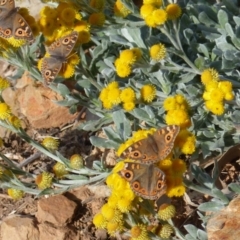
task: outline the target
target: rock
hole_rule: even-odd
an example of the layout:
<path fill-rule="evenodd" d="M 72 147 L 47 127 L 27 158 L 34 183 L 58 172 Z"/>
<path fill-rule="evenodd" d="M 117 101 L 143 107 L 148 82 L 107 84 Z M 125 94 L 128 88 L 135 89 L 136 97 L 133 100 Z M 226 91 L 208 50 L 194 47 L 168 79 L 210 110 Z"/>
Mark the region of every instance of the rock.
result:
<path fill-rule="evenodd" d="M 38 240 L 39 238 L 39 232 L 37 227 L 36 226 L 36 220 L 30 217 L 25 216 L 21 216 L 13 215 L 12 216 L 3 221 L 1 225 L 1 239 L 4 240 Z"/>
<path fill-rule="evenodd" d="M 55 227 L 50 225 L 50 224 L 43 223 L 39 225 L 39 228 L 40 236 L 39 240 L 45 240 L 49 239 L 54 240 L 79 240 L 80 238 L 78 234 L 78 232 L 66 227 L 59 227 L 55 228 Z"/>
<path fill-rule="evenodd" d="M 68 108 L 57 105 L 54 101 L 58 101 L 63 99 L 62 96 L 41 84 L 37 84 L 25 73 L 18 81 L 14 89 L 12 88 L 8 88 L 4 90 L 2 95 L 4 100 L 10 107 L 13 113 L 20 118 L 23 114 L 27 120 L 33 128 L 37 129 L 44 128 L 60 127 L 76 119 L 78 113 L 74 114 L 70 114 Z"/>
<path fill-rule="evenodd" d="M 233 240 L 240 239 L 240 217 L 239 213 L 240 209 L 240 197 L 236 197 L 238 198 L 233 199 L 227 207 L 222 210 L 211 217 L 212 218 L 208 221 L 207 226 L 208 240 Z"/>
<path fill-rule="evenodd" d="M 46 199 L 43 198 L 38 201 L 38 210 L 36 214 L 36 217 L 39 223 L 47 222 L 59 227 L 65 226 L 70 222 L 71 222 L 75 212 L 77 208 L 77 204 L 69 199 L 62 195 L 56 195 L 58 196 L 53 196 Z"/>

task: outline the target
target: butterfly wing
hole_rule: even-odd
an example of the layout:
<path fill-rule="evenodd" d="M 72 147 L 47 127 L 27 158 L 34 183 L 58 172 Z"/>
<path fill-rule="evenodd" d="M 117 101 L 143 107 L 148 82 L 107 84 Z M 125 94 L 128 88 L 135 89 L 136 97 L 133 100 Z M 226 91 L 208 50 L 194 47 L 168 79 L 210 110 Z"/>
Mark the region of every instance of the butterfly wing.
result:
<path fill-rule="evenodd" d="M 43 78 L 45 82 L 52 82 L 56 77 L 60 71 L 62 67 L 62 62 L 52 57 L 44 57 L 42 61 L 41 68 L 41 73 Z"/>
<path fill-rule="evenodd" d="M 158 168 L 154 165 L 153 164 L 149 165 L 137 163 L 130 162 L 126 162 L 123 169 L 118 173 L 129 182 L 132 189 L 136 194 L 144 198 L 154 200 L 162 196 L 166 191 L 166 183 L 165 174 Z"/>
<path fill-rule="evenodd" d="M 71 52 L 74 47 L 78 37 L 78 32 L 74 31 L 73 32 L 57 40 L 51 44 L 47 50 L 51 57 L 53 57 L 62 61 L 66 61 L 66 60 L 68 56 Z"/>
<path fill-rule="evenodd" d="M 141 161 L 142 163 L 149 164 L 160 161 L 161 160 L 167 157 L 167 156 L 171 151 L 174 145 L 174 142 L 177 135 L 179 131 L 179 126 L 175 125 L 171 125 L 165 127 L 158 130 L 152 135 L 150 135 L 146 138 L 139 141 L 133 144 L 124 151 L 120 156 L 122 158 L 128 158 Z"/>
<path fill-rule="evenodd" d="M 167 157 L 172 150 L 174 146 L 174 142 L 180 130 L 180 127 L 176 125 L 171 125 L 166 127 L 158 130 L 153 134 L 154 141 L 157 145 L 158 153 L 158 159 L 161 160 L 162 160 Z"/>
<path fill-rule="evenodd" d="M 10 17 L 12 12 L 13 13 L 15 8 L 15 4 L 14 0 L 0 0 L 0 21 L 6 19 L 9 15 Z"/>

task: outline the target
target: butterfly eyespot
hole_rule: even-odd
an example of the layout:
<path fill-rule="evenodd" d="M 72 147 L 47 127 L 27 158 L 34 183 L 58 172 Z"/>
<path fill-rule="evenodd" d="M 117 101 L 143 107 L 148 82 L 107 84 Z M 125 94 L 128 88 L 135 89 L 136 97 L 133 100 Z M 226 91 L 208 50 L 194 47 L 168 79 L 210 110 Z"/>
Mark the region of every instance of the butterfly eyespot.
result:
<path fill-rule="evenodd" d="M 133 173 L 131 171 L 127 171 L 124 173 L 124 177 L 129 180 L 131 180 L 133 177 Z"/>
<path fill-rule="evenodd" d="M 136 183 L 135 181 L 132 185 L 132 187 L 136 190 L 140 189 L 140 183 L 136 181 Z"/>
<path fill-rule="evenodd" d="M 11 35 L 11 30 L 10 29 L 6 29 L 5 31 L 5 35 Z"/>
<path fill-rule="evenodd" d="M 163 185 L 161 180 L 160 179 L 157 183 L 157 188 L 160 189 L 162 188 L 162 184 Z"/>
<path fill-rule="evenodd" d="M 131 154 L 131 155 L 133 158 L 137 158 L 141 155 L 140 152 L 136 151 Z"/>
<path fill-rule="evenodd" d="M 46 70 L 45 72 L 45 76 L 50 76 L 51 75 L 51 71 L 50 70 Z"/>
<path fill-rule="evenodd" d="M 166 138 L 167 141 L 169 141 L 173 138 L 172 137 L 171 135 L 167 135 Z"/>

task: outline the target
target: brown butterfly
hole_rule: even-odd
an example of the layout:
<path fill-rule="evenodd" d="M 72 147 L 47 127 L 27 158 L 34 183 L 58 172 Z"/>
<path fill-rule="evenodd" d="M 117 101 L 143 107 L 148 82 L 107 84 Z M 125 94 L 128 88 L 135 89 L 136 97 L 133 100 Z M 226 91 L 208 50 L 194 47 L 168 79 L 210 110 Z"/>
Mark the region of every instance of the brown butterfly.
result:
<path fill-rule="evenodd" d="M 78 32 L 74 31 L 73 32 L 57 40 L 50 45 L 47 50 L 50 55 L 49 57 L 44 57 L 42 62 L 41 69 L 42 76 L 45 81 L 46 82 L 50 82 L 54 80 L 60 71 L 64 63 L 66 63 L 68 57 L 75 45 L 78 38 Z"/>
<path fill-rule="evenodd" d="M 175 125 L 170 125 L 163 128 L 159 129 L 152 135 L 149 134 L 147 138 L 141 140 L 136 142 L 126 149 L 120 156 L 122 158 L 129 158 L 133 160 L 137 160 L 141 162 L 142 163 L 149 164 L 157 162 L 166 158 L 171 151 L 174 145 L 174 142 L 179 132 L 180 128 L 179 126 Z"/>
<path fill-rule="evenodd" d="M 0 37 L 4 38 L 8 38 L 13 37 L 17 39 L 22 39 L 30 41 L 34 40 L 33 39 L 33 34 L 31 29 L 26 21 L 18 12 L 18 8 L 15 8 L 15 4 L 14 0 L 0 0 Z"/>

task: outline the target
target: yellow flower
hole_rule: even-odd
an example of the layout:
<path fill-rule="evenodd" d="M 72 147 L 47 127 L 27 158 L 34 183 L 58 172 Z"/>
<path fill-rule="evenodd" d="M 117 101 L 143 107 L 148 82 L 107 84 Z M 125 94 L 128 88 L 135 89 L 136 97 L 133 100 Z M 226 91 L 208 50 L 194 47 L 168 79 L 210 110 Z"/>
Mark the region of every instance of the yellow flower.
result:
<path fill-rule="evenodd" d="M 231 92 L 232 90 L 232 83 L 228 81 L 222 81 L 218 83 L 218 87 L 225 93 L 227 92 Z"/>
<path fill-rule="evenodd" d="M 153 101 L 156 96 L 156 88 L 155 86 L 151 84 L 146 84 L 148 85 L 145 85 L 142 87 L 140 93 L 141 91 L 141 97 L 143 100 L 144 101 L 149 103 Z"/>
<path fill-rule="evenodd" d="M 99 26 L 103 26 L 105 22 L 105 15 L 101 12 L 97 13 L 92 13 L 89 18 L 89 23 L 92 25 Z"/>
<path fill-rule="evenodd" d="M 181 185 L 177 185 L 179 186 L 175 186 L 168 188 L 167 187 L 167 191 L 166 195 L 171 198 L 175 196 L 175 197 L 179 197 L 183 196 L 183 195 L 185 192 L 186 191 L 185 186 Z"/>
<path fill-rule="evenodd" d="M 48 7 L 50 6 L 47 6 L 43 7 L 40 11 L 40 15 L 41 19 L 43 17 L 48 17 L 54 19 L 58 18 L 57 17 L 57 13 L 58 14 L 56 9 L 54 8 Z"/>
<path fill-rule="evenodd" d="M 147 226 L 142 224 L 138 224 L 138 225 L 132 227 L 130 231 L 131 236 L 131 240 L 148 240 L 150 239 L 147 232 Z"/>
<path fill-rule="evenodd" d="M 123 105 L 123 109 L 126 111 L 132 111 L 135 107 L 135 102 L 130 102 L 132 101 L 128 102 L 124 102 Z"/>
<path fill-rule="evenodd" d="M 13 115 L 10 115 L 7 120 L 8 120 L 9 123 L 13 126 L 18 129 L 19 128 L 21 127 L 21 120 L 17 117 Z"/>
<path fill-rule="evenodd" d="M 160 231 L 156 234 L 159 236 L 163 239 L 169 239 L 171 235 L 174 231 L 173 227 L 169 224 L 167 223 L 162 225 Z"/>
<path fill-rule="evenodd" d="M 56 27 L 56 21 L 55 19 L 43 17 L 44 18 L 41 18 L 38 22 L 39 27 L 41 31 L 42 31 L 45 36 L 51 36 L 53 33 Z"/>
<path fill-rule="evenodd" d="M 81 20 L 79 20 L 75 22 L 74 31 L 80 32 L 85 31 L 89 32 L 90 30 L 90 26 L 88 22 Z"/>
<path fill-rule="evenodd" d="M 7 40 L 13 47 L 18 48 L 26 44 L 26 40 L 22 39 L 17 39 L 13 37 L 8 38 Z"/>
<path fill-rule="evenodd" d="M 107 231 L 110 235 L 110 236 L 114 236 L 116 232 L 121 232 L 123 229 L 123 221 L 115 222 L 117 221 L 111 221 L 109 222 L 108 222 L 106 227 Z"/>
<path fill-rule="evenodd" d="M 43 139 L 42 144 L 44 147 L 50 150 L 57 150 L 57 149 L 59 145 L 59 141 L 56 139 L 52 137 L 47 137 Z"/>
<path fill-rule="evenodd" d="M 166 56 L 166 49 L 164 44 L 158 43 L 160 44 L 156 44 L 152 46 L 151 45 L 150 51 L 150 55 L 153 60 L 159 61 L 165 58 Z"/>
<path fill-rule="evenodd" d="M 223 92 L 220 88 L 216 88 L 216 89 L 211 90 L 210 95 L 210 99 L 214 101 L 219 102 L 223 101 L 224 97 L 224 93 Z"/>
<path fill-rule="evenodd" d="M 75 19 L 76 14 L 74 9 L 70 7 L 63 9 L 60 14 L 59 16 L 61 20 L 62 20 L 66 23 L 73 23 Z"/>
<path fill-rule="evenodd" d="M 211 68 L 207 68 L 209 69 L 205 69 L 202 73 L 201 76 L 201 80 L 204 85 L 208 84 L 211 81 L 217 81 L 219 80 L 219 76 L 218 72 L 215 69 Z"/>
<path fill-rule="evenodd" d="M 116 211 L 115 209 L 108 205 L 108 203 L 107 203 L 103 205 L 101 209 L 101 212 L 104 218 L 108 221 L 112 220 L 113 219 L 115 215 L 115 211 Z"/>
<path fill-rule="evenodd" d="M 162 220 L 166 221 L 174 217 L 176 213 L 176 209 L 174 205 L 169 204 L 165 203 L 166 204 L 162 204 L 159 208 L 158 213 L 158 217 Z"/>
<path fill-rule="evenodd" d="M 210 91 L 214 89 L 218 88 L 218 83 L 219 85 L 218 81 L 214 80 L 211 80 L 207 82 L 205 86 L 205 90 L 208 91 Z"/>
<path fill-rule="evenodd" d="M 191 154 L 195 151 L 196 143 L 196 138 L 192 133 L 185 129 L 184 129 L 180 131 L 175 141 L 175 146 L 178 146 L 183 153 L 186 154 Z M 184 164 L 182 170 L 183 172 L 184 170 Z"/>
<path fill-rule="evenodd" d="M 165 171 L 171 169 L 172 165 L 172 160 L 168 158 L 165 159 L 160 161 L 159 160 L 158 166 L 161 170 Z"/>
<path fill-rule="evenodd" d="M 172 125 L 174 124 L 178 125 L 183 128 L 186 128 L 192 125 L 191 124 L 190 118 L 188 114 L 185 110 L 179 109 L 175 109 L 177 110 L 171 110 L 167 112 L 166 117 L 166 122 L 168 125 Z"/>
<path fill-rule="evenodd" d="M 187 169 L 186 164 L 182 159 L 174 159 L 172 162 L 172 170 L 178 174 L 180 175 L 184 173 L 186 170 Z M 191 141 L 189 140 L 191 139 L 193 144 L 194 144 L 194 150 L 195 148 L 195 139 L 196 141 L 195 137 L 191 137 L 193 138 L 189 138 L 188 139 L 187 141 Z"/>
<path fill-rule="evenodd" d="M 206 108 L 212 112 L 213 114 L 218 115 L 222 115 L 224 112 L 224 106 L 222 102 L 216 102 L 209 100 L 210 101 L 206 101 L 205 104 Z"/>
<path fill-rule="evenodd" d="M 123 50 L 120 54 L 120 60 L 121 62 L 129 65 L 133 64 L 136 60 L 137 58 L 133 51 L 130 49 L 125 49 L 127 50 Z"/>
<path fill-rule="evenodd" d="M 136 97 L 134 90 L 130 87 L 128 87 L 126 88 L 121 91 L 120 98 L 122 102 L 131 102 L 135 101 Z"/>
<path fill-rule="evenodd" d="M 157 7 L 163 6 L 162 5 L 162 0 L 143 0 L 143 4 L 151 4 Z"/>
<path fill-rule="evenodd" d="M 136 56 L 136 60 L 137 60 L 141 59 L 142 55 L 142 51 L 138 48 L 132 48 L 131 50 L 134 54 Z"/>
<path fill-rule="evenodd" d="M 148 15 L 145 19 L 145 21 L 146 25 L 153 28 L 157 27 L 157 24 L 155 23 L 154 16 L 152 15 Z"/>
<path fill-rule="evenodd" d="M 100 12 L 100 11 L 104 11 L 102 10 L 104 9 L 106 0 L 92 0 L 90 1 L 90 5 L 93 9 L 94 8 Z"/>
<path fill-rule="evenodd" d="M 161 25 L 165 23 L 167 20 L 167 12 L 165 10 L 161 9 L 156 9 L 158 10 L 153 11 L 153 15 L 154 21 L 157 25 Z"/>
<path fill-rule="evenodd" d="M 78 38 L 77 43 L 82 44 L 87 43 L 91 40 L 91 36 L 89 31 L 80 31 L 79 34 Z"/>
<path fill-rule="evenodd" d="M 1 77 L 0 78 L 0 91 L 2 91 L 10 86 L 10 85 L 9 81 Z"/>
<path fill-rule="evenodd" d="M 100 228 L 101 229 L 106 228 L 107 224 L 107 222 L 105 218 L 103 217 L 102 213 L 98 213 L 94 216 L 93 221 L 93 222 L 96 227 L 96 228 Z"/>
<path fill-rule="evenodd" d="M 166 111 L 173 110 L 175 110 L 177 108 L 177 104 L 178 105 L 176 100 L 175 97 L 171 96 L 169 97 L 167 97 L 164 101 L 163 106 Z"/>
<path fill-rule="evenodd" d="M 146 4 L 142 5 L 142 6 L 140 10 L 140 14 L 142 17 L 144 19 L 153 13 L 154 10 L 156 10 L 156 6 L 155 8 L 152 4 Z"/>
<path fill-rule="evenodd" d="M 5 103 L 1 102 L 3 103 L 0 102 L 0 118 L 1 120 L 5 120 L 11 115 L 11 111 L 9 106 Z"/>
<path fill-rule="evenodd" d="M 226 93 L 225 94 L 224 100 L 225 98 L 225 100 L 230 101 L 234 99 L 234 94 L 232 92 L 228 92 Z"/>
<path fill-rule="evenodd" d="M 125 18 L 127 16 L 132 12 L 120 1 L 122 0 L 117 0 L 114 5 L 114 14 L 117 16 Z"/>
<path fill-rule="evenodd" d="M 67 63 L 74 66 L 80 63 L 80 59 L 78 55 L 75 53 L 76 54 L 71 54 L 68 58 L 67 60 L 69 62 Z"/>
<path fill-rule="evenodd" d="M 166 10 L 168 19 L 173 20 L 174 20 L 180 17 L 182 12 L 182 11 L 181 7 L 177 4 L 169 4 L 168 6 L 167 4 Z"/>
<path fill-rule="evenodd" d="M 61 178 L 65 176 L 63 175 L 65 175 L 69 172 L 66 170 L 66 166 L 63 164 L 59 162 L 57 162 L 53 167 L 53 171 L 57 178 Z"/>
<path fill-rule="evenodd" d="M 65 63 L 60 72 L 59 71 L 59 75 L 66 79 L 70 78 L 74 75 L 75 71 L 75 66 L 74 66 L 71 64 Z"/>
<path fill-rule="evenodd" d="M 121 91 L 119 88 L 114 88 L 116 89 L 111 89 L 111 91 L 109 91 L 108 95 L 108 99 L 112 104 L 116 105 L 120 103 L 121 101 L 120 97 Z"/>
<path fill-rule="evenodd" d="M 125 213 L 129 212 L 129 211 L 132 207 L 132 200 L 126 199 L 127 198 L 122 198 L 118 200 L 117 206 L 119 210 L 123 213 Z"/>
<path fill-rule="evenodd" d="M 84 164 L 83 163 L 83 159 L 81 155 L 79 154 L 75 154 L 71 156 L 70 159 L 70 165 L 73 169 L 77 169 L 77 170 L 82 168 Z"/>
<path fill-rule="evenodd" d="M 42 190 L 48 188 L 50 188 L 52 184 L 52 180 L 53 178 L 52 174 L 47 172 L 44 172 L 38 175 L 37 176 L 35 180 L 36 185 L 37 183 L 38 188 Z"/>
<path fill-rule="evenodd" d="M 103 108 L 108 109 L 109 109 L 109 110 L 113 108 L 114 106 L 110 101 L 106 100 L 105 100 L 101 103 L 103 104 Z"/>
<path fill-rule="evenodd" d="M 7 191 L 8 194 L 12 199 L 17 200 L 21 199 L 24 195 L 24 192 L 22 190 L 11 188 L 10 187 Z"/>
<path fill-rule="evenodd" d="M 116 67 L 116 71 L 118 76 L 122 78 L 124 78 L 130 75 L 131 74 L 131 70 L 132 70 L 130 65 L 122 62 L 119 62 Z"/>

